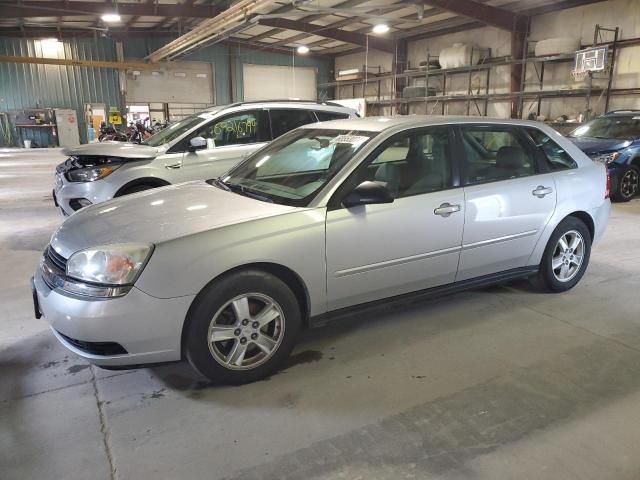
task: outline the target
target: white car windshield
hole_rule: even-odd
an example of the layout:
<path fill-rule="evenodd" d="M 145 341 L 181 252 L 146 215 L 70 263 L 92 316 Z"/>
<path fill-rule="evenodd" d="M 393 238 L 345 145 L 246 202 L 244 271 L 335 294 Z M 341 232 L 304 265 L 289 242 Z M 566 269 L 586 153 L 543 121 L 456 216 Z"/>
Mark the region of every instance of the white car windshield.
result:
<path fill-rule="evenodd" d="M 235 168 L 226 177 L 209 181 L 215 185 L 265 201 L 295 206 L 306 206 L 313 196 L 366 144 L 378 133 L 374 132 L 330 129 L 310 129 L 304 128 L 288 133 L 257 152 Z"/>

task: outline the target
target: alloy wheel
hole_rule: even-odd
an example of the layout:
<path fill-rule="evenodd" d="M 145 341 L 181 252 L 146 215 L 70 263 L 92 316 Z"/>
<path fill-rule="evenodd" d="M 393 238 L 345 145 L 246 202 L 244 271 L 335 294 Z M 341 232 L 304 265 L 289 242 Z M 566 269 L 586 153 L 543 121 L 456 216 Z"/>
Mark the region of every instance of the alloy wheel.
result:
<path fill-rule="evenodd" d="M 256 293 L 248 293 L 236 297 L 224 304 L 216 313 L 211 321 L 208 331 L 208 344 L 210 352 L 216 361 L 226 368 L 233 370 L 246 370 L 255 368 L 265 363 L 275 354 L 284 337 L 285 319 L 283 311 L 279 304 L 267 295 Z"/>
<path fill-rule="evenodd" d="M 570 230 L 562 235 L 557 242 L 552 259 L 552 270 L 556 279 L 561 282 L 567 282 L 573 279 L 580 270 L 584 258 L 585 246 L 584 240 L 581 234 L 575 230 Z"/>
<path fill-rule="evenodd" d="M 629 168 L 624 174 L 620 182 L 620 190 L 622 194 L 625 198 L 631 198 L 637 193 L 639 185 L 639 175 L 637 171 L 633 168 Z"/>

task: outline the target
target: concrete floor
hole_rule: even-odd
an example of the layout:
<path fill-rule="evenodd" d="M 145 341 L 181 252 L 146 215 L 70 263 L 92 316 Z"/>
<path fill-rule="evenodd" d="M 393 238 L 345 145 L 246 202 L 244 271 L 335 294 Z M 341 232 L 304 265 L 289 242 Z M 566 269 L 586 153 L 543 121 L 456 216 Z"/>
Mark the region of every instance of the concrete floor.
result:
<path fill-rule="evenodd" d="M 468 292 L 389 314 L 354 319 L 305 334 L 288 367 L 268 380 L 241 387 L 211 387 L 183 364 L 114 373 L 89 366 L 57 344 L 43 320 L 34 320 L 28 282 L 43 249 L 59 220 L 49 194 L 58 157 L 50 152 L 0 153 L 0 255 L 4 263 L 0 284 L 0 479 L 13 479 L 277 479 L 402 479 L 640 479 L 640 307 L 636 296 L 640 290 L 640 199 L 615 207 L 606 237 L 594 251 L 587 275 L 572 292 L 556 295 L 536 293 L 526 282 Z"/>

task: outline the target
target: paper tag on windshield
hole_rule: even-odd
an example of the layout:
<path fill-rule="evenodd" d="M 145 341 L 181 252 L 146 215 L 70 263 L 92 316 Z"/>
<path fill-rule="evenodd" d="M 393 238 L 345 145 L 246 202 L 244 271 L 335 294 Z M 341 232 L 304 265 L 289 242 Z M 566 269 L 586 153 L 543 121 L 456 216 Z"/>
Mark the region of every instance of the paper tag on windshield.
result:
<path fill-rule="evenodd" d="M 339 135 L 333 139 L 330 143 L 338 143 L 356 145 L 366 142 L 369 138 L 365 136 L 347 135 Z"/>

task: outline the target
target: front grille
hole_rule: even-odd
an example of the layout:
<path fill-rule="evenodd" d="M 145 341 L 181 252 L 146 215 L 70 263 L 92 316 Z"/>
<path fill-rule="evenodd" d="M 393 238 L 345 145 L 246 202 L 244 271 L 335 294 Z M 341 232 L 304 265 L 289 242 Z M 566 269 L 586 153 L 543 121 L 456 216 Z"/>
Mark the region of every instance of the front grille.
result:
<path fill-rule="evenodd" d="M 83 341 L 71 338 L 57 331 L 58 334 L 68 343 L 86 353 L 94 355 L 103 356 L 123 355 L 128 353 L 123 346 L 115 342 L 91 342 Z"/>
<path fill-rule="evenodd" d="M 49 245 L 45 251 L 45 257 L 49 260 L 51 264 L 62 272 L 66 272 L 67 259 L 59 254 Z"/>

